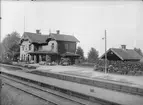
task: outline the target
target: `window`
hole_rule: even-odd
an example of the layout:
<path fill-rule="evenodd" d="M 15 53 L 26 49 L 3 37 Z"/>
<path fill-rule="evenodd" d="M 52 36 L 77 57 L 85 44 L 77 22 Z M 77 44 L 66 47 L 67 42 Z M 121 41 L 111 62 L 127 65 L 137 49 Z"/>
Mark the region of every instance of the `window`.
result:
<path fill-rule="evenodd" d="M 65 48 L 68 52 L 68 44 L 65 44 Z"/>
<path fill-rule="evenodd" d="M 28 53 L 28 57 L 27 55 L 28 58 L 27 59 L 29 62 L 30 58 L 30 55 Z"/>
<path fill-rule="evenodd" d="M 24 60 L 24 55 L 22 55 L 22 60 Z"/>
<path fill-rule="evenodd" d="M 27 45 L 25 48 L 26 52 L 27 50 Z"/>
<path fill-rule="evenodd" d="M 29 50 L 31 50 L 31 45 L 29 45 Z"/>
<path fill-rule="evenodd" d="M 54 49 L 54 43 L 52 43 L 51 48 L 52 49 Z"/>
<path fill-rule="evenodd" d="M 42 50 L 42 46 L 39 46 L 38 50 Z"/>
<path fill-rule="evenodd" d="M 24 59 L 22 60 L 25 60 L 25 56 L 24 54 Z"/>
<path fill-rule="evenodd" d="M 23 53 L 21 56 L 21 60 L 23 60 Z"/>
<path fill-rule="evenodd" d="M 24 50 L 24 45 L 22 45 L 22 50 Z"/>
<path fill-rule="evenodd" d="M 23 55 L 23 60 L 25 60 L 25 55 Z"/>

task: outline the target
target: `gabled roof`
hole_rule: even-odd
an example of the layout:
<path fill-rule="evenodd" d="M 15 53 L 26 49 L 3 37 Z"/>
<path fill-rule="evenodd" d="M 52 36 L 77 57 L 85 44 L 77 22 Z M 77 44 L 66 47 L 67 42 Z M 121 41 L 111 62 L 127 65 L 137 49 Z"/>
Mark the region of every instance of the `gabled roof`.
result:
<path fill-rule="evenodd" d="M 66 41 L 75 42 L 79 42 L 79 40 L 73 36 L 72 35 L 68 35 L 60 34 L 51 33 L 50 36 L 52 36 L 55 40 L 60 41 Z"/>
<path fill-rule="evenodd" d="M 127 49 L 123 50 L 123 49 L 112 48 L 112 50 L 113 50 L 125 60 L 135 59 L 139 59 L 139 60 L 143 57 L 139 55 L 135 50 L 131 49 Z"/>
<path fill-rule="evenodd" d="M 23 36 L 26 37 L 28 37 L 32 43 L 40 43 L 38 44 L 46 43 L 46 41 L 47 39 L 52 37 L 53 38 L 58 41 L 66 41 L 75 42 L 79 42 L 79 40 L 73 36 L 69 35 L 60 34 L 56 34 L 52 33 L 49 35 L 38 34 L 29 32 L 24 32 Z"/>
<path fill-rule="evenodd" d="M 114 52 L 121 60 L 139 60 L 143 57 L 139 55 L 135 50 L 131 49 L 124 49 L 126 50 L 119 48 L 111 48 L 106 52 L 108 53 L 110 51 Z M 105 55 L 104 53 L 100 58 L 104 57 Z"/>
<path fill-rule="evenodd" d="M 48 35 L 43 35 L 29 32 L 24 32 L 23 36 L 28 36 L 32 43 L 40 43 L 38 44 L 42 43 L 46 43 L 46 39 L 48 38 Z"/>

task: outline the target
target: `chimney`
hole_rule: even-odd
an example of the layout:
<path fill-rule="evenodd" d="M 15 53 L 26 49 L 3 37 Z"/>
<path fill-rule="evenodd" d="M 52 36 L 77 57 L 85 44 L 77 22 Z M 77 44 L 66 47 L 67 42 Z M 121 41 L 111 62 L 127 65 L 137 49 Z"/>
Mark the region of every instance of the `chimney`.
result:
<path fill-rule="evenodd" d="M 37 35 L 38 34 L 41 34 L 40 30 L 36 30 Z"/>
<path fill-rule="evenodd" d="M 60 34 L 60 30 L 55 31 L 58 33 L 56 34 Z"/>
<path fill-rule="evenodd" d="M 121 45 L 121 48 L 124 50 L 126 50 L 126 45 Z"/>

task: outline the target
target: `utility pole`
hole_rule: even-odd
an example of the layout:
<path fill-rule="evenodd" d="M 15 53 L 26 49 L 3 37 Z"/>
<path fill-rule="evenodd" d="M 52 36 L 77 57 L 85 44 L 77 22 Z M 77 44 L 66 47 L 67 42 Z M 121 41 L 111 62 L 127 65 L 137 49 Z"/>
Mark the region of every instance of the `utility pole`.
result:
<path fill-rule="evenodd" d="M 0 15 L 0 28 L 1 26 L 1 21 L 2 17 Z M 1 41 L 1 28 L 0 30 L 0 43 Z"/>
<path fill-rule="evenodd" d="M 107 73 L 107 40 L 106 33 L 106 29 L 105 31 L 105 73 Z"/>
<path fill-rule="evenodd" d="M 51 34 L 51 29 L 49 29 L 49 34 Z"/>
<path fill-rule="evenodd" d="M 26 25 L 25 16 L 26 16 L 25 13 L 25 2 L 24 4 L 24 25 L 23 29 L 24 27 L 23 31 L 25 32 L 26 31 L 25 28 L 26 30 L 26 26 L 25 23 Z"/>
<path fill-rule="evenodd" d="M 25 14 L 24 16 L 24 33 L 25 31 Z"/>

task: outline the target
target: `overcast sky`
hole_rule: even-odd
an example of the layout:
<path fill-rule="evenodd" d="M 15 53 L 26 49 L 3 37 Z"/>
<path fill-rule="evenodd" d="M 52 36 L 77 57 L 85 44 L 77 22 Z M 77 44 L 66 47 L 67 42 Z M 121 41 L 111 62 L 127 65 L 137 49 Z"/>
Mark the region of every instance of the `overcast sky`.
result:
<path fill-rule="evenodd" d="M 72 1 L 64 2 L 66 1 L 59 2 L 55 1 L 55 2 L 50 1 L 48 2 L 23 2 L 19 1 L 15 2 L 2 1 L 1 6 L 1 14 L 2 18 L 1 23 L 1 37 L 2 39 L 8 34 L 14 31 L 16 31 L 22 35 L 24 31 L 24 15 L 25 17 L 25 31 L 30 32 L 35 32 L 36 29 L 41 29 L 41 33 L 46 34 L 51 30 L 51 32 L 55 32 L 56 30 L 60 30 L 60 33 L 66 34 L 73 35 L 81 41 L 77 45 L 81 46 L 84 50 L 86 56 L 90 48 L 93 47 L 98 50 L 100 55 L 104 52 L 104 40 L 101 39 L 104 37 L 104 30 L 107 29 L 107 48 L 116 47 L 120 47 L 121 44 L 126 44 L 128 49 L 132 49 L 135 47 L 143 49 L 143 2 L 135 2 L 131 1 L 127 2 L 113 2 L 109 1 L 105 2 L 90 1 L 78 2 Z"/>

